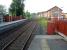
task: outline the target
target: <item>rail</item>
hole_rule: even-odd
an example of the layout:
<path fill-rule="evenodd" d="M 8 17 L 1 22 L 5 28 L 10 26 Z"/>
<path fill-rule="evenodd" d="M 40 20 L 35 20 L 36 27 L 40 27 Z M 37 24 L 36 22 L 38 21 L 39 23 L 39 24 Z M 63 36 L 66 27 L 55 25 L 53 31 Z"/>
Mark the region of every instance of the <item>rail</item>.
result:
<path fill-rule="evenodd" d="M 0 50 L 22 50 L 27 49 L 25 48 L 27 44 L 30 39 L 32 34 L 35 34 L 33 33 L 37 31 L 35 31 L 37 28 L 37 24 L 36 23 L 31 21 L 32 22 L 29 21 L 28 23 L 27 21 L 23 23 L 19 26 L 19 29 L 18 27 L 15 29 L 13 29 L 9 31 L 4 33 L 5 34 L 0 35 L 0 42 L 1 46 L 0 44 Z M 23 25 L 24 23 L 24 27 Z M 25 23 L 26 23 L 26 24 L 25 25 Z"/>

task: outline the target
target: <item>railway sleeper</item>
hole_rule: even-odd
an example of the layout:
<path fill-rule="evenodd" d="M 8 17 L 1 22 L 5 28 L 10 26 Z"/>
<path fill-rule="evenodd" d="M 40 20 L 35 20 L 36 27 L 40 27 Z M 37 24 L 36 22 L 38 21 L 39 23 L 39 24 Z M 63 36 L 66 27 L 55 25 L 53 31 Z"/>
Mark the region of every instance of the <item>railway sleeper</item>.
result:
<path fill-rule="evenodd" d="M 7 46 L 13 41 L 21 34 L 21 30 L 23 33 L 28 27 L 30 27 L 31 24 L 32 24 L 32 22 L 26 25 L 24 27 L 22 27 L 22 29 L 21 28 L 18 30 L 12 33 L 12 35 L 8 37 L 6 37 L 7 38 L 1 41 L 1 50 L 3 50 Z M 23 30 L 22 30 L 23 29 Z M 9 38 L 9 39 L 8 39 Z"/>
<path fill-rule="evenodd" d="M 13 43 L 8 46 L 5 50 L 23 50 L 24 47 L 27 41 L 33 32 L 34 29 L 36 24 L 32 24 L 24 33 L 22 31 L 22 33 Z"/>

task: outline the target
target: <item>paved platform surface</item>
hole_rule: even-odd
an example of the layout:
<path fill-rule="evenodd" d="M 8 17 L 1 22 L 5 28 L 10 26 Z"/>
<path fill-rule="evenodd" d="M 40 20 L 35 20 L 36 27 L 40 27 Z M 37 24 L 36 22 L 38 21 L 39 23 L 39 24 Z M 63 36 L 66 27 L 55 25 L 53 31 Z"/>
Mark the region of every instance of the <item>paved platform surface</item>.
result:
<path fill-rule="evenodd" d="M 67 50 L 67 42 L 62 39 L 47 39 L 48 45 L 49 45 L 51 50 Z"/>
<path fill-rule="evenodd" d="M 32 41 L 28 49 L 29 50 L 67 50 L 67 42 L 63 40 L 63 38 L 57 35 L 50 35 L 52 36 L 48 35 L 36 35 Z"/>
<path fill-rule="evenodd" d="M 37 31 L 36 31 L 34 39 L 32 41 L 28 49 L 28 50 L 67 50 L 67 42 L 63 40 L 63 37 L 60 36 L 60 35 L 47 35 L 47 33 L 46 32 L 45 29 L 43 29 L 43 27 L 41 25 L 37 24 L 38 26 L 37 26 L 38 28 Z M 45 27 L 44 28 L 45 28 Z"/>
<path fill-rule="evenodd" d="M 24 21 L 27 19 L 21 19 L 23 20 L 19 20 L 10 22 L 6 22 L 0 23 L 0 27 L 11 24 L 21 21 L 25 22 Z"/>

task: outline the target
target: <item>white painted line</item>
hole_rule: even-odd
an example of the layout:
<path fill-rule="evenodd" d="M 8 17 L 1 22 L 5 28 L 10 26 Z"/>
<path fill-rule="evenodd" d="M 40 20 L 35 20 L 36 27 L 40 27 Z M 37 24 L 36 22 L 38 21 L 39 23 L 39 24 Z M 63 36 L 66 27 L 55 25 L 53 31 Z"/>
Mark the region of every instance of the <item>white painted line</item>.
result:
<path fill-rule="evenodd" d="M 41 42 L 41 49 L 44 50 L 50 50 L 49 46 L 46 39 L 42 39 Z"/>
<path fill-rule="evenodd" d="M 0 27 L 7 25 L 18 22 L 23 21 L 27 20 L 26 19 L 22 19 L 22 20 L 13 21 L 11 22 L 7 22 L 0 24 Z"/>
<path fill-rule="evenodd" d="M 67 36 L 60 32 L 56 32 L 61 36 L 65 38 L 62 38 L 67 41 Z"/>
<path fill-rule="evenodd" d="M 36 35 L 35 38 L 40 38 L 51 39 L 62 39 L 64 38 L 58 35 Z"/>

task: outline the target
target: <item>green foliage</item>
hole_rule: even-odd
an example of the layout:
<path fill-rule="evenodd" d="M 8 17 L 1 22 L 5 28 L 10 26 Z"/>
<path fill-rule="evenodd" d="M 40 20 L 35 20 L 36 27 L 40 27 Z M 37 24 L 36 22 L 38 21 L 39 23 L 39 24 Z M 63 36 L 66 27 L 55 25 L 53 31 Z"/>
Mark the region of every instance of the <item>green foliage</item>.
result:
<path fill-rule="evenodd" d="M 6 10 L 4 6 L 2 5 L 0 5 L 0 13 L 1 15 L 5 15 L 6 14 Z"/>
<path fill-rule="evenodd" d="M 21 16 L 22 15 L 23 17 L 24 10 L 24 6 L 23 1 L 25 0 L 13 0 L 12 5 L 11 3 L 9 11 L 12 16 Z"/>
<path fill-rule="evenodd" d="M 42 17 L 38 19 L 38 23 L 42 26 L 48 27 L 47 26 L 48 20 L 46 18 Z"/>
<path fill-rule="evenodd" d="M 27 19 L 31 19 L 32 18 L 30 12 L 27 11 L 25 14 L 25 16 Z"/>
<path fill-rule="evenodd" d="M 15 8 L 15 4 L 13 2 L 10 6 L 9 11 L 12 16 L 15 16 L 16 15 Z"/>

